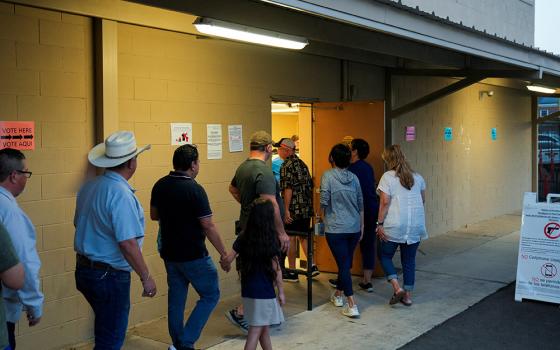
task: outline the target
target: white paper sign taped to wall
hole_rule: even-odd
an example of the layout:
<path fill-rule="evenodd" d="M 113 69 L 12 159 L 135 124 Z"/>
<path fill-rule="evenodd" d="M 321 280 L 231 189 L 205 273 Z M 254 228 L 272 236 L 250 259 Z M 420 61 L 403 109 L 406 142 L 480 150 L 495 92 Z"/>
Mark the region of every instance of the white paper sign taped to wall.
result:
<path fill-rule="evenodd" d="M 192 144 L 192 123 L 170 123 L 171 133 L 171 145 L 177 145 Z"/>
<path fill-rule="evenodd" d="M 549 194 L 546 202 L 537 202 L 537 195 L 533 192 L 527 192 L 524 196 L 523 205 L 522 222 L 520 235 L 515 296 L 515 300 L 530 299 L 560 304 L 560 277 L 559 273 L 560 267 L 560 204 L 552 202 L 554 198 L 560 198 L 560 195 Z"/>
<path fill-rule="evenodd" d="M 222 159 L 222 133 L 221 124 L 207 124 L 207 159 Z"/>

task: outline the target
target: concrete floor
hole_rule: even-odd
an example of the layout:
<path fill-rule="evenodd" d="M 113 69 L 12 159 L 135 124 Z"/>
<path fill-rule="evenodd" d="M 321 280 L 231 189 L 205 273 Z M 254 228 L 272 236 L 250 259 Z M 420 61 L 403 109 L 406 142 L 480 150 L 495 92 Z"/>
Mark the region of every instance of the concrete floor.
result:
<path fill-rule="evenodd" d="M 275 349 L 396 349 L 471 306 L 492 293 L 515 280 L 520 221 L 520 215 L 514 214 L 498 217 L 432 238 L 421 244 L 417 259 L 416 289 L 414 295 L 414 305 L 409 308 L 402 305 L 388 306 L 392 288 L 382 279 L 375 279 L 374 284 L 374 293 L 356 292 L 356 298 L 361 314 L 360 319 L 349 319 L 340 314 L 340 308 L 336 308 L 327 302 L 331 290 L 326 281 L 334 275 L 322 274 L 313 284 L 314 311 L 306 312 L 306 285 L 304 277 L 300 277 L 300 283 L 286 283 L 287 305 L 283 308 L 287 320 L 282 326 L 272 329 L 272 342 Z M 239 301 L 238 296 L 222 300 L 213 314 L 196 347 L 218 350 L 242 349 L 245 341 L 243 334 L 226 320 L 224 313 Z M 135 328 L 129 332 L 124 350 L 165 350 L 170 342 L 166 320 L 162 318 Z M 72 349 L 87 350 L 93 347 L 89 344 Z M 398 253 L 395 260 L 398 265 Z"/>

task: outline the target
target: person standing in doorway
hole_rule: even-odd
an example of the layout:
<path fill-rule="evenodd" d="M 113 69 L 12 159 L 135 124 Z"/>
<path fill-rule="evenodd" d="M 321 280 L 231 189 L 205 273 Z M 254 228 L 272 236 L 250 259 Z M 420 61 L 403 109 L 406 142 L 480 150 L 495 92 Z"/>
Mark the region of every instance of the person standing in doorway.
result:
<path fill-rule="evenodd" d="M 406 306 L 412 306 L 412 292 L 414 288 L 415 279 L 416 253 L 421 240 L 428 238 L 425 223 L 425 215 L 424 208 L 426 184 L 424 180 L 420 174 L 414 172 L 407 161 L 399 145 L 393 145 L 383 150 L 382 157 L 388 170 L 380 180 L 377 191 L 381 198 L 376 231 L 381 241 L 381 251 L 380 259 L 388 282 L 392 285 L 394 293 L 389 302 L 392 305 L 400 302 Z M 400 248 L 401 260 L 404 281 L 403 288 L 399 285 L 397 274 L 392 260 L 398 247 Z"/>
<path fill-rule="evenodd" d="M 312 179 L 307 166 L 295 153 L 295 143 L 289 138 L 282 138 L 279 142 L 273 145 L 278 148 L 278 154 L 284 161 L 280 170 L 280 187 L 285 208 L 285 214 L 284 218 L 285 228 L 288 231 L 308 232 L 310 230 L 311 220 L 313 213 L 313 197 L 312 190 L 313 186 Z M 295 269 L 297 247 L 298 245 L 297 237 L 291 237 L 290 248 L 288 254 L 289 269 Z M 283 277 L 284 281 L 293 282 L 299 282 L 297 273 L 293 272 L 285 272 Z M 305 253 L 307 256 L 307 239 L 304 238 L 300 240 Z M 312 265 L 312 276 L 320 275 L 316 265 Z"/>
<path fill-rule="evenodd" d="M 335 259 L 338 269 L 338 276 L 335 289 L 331 296 L 331 302 L 337 307 L 343 307 L 342 314 L 348 317 L 359 317 L 359 311 L 353 296 L 351 273 L 352 262 L 355 249 L 363 234 L 363 199 L 358 178 L 346 168 L 350 165 L 351 155 L 350 148 L 344 144 L 337 144 L 330 150 L 329 161 L 334 168 L 326 171 L 321 178 L 320 201 L 325 229 L 325 233 L 328 245 Z M 343 295 L 346 296 L 346 304 L 343 300 Z"/>
<path fill-rule="evenodd" d="M 236 235 L 244 230 L 246 226 L 253 201 L 258 198 L 268 200 L 272 203 L 274 210 L 274 222 L 281 250 L 285 252 L 288 250 L 290 240 L 285 231 L 281 212 L 284 208 L 279 193 L 279 186 L 275 179 L 271 169 L 266 163 L 271 158 L 273 147 L 273 142 L 270 134 L 264 131 L 258 131 L 250 136 L 250 151 L 249 158 L 238 167 L 229 187 L 229 191 L 236 201 L 241 204 L 239 221 L 236 227 Z M 235 325 L 241 328 L 242 331 L 246 333 L 249 329 L 247 323 L 244 319 L 243 306 L 239 305 L 238 307 L 227 312 L 226 317 Z M 240 266 L 236 263 L 238 270 Z"/>
<path fill-rule="evenodd" d="M 149 149 L 150 145 L 138 148 L 133 132 L 128 131 L 118 131 L 108 136 L 104 143 L 97 144 L 88 154 L 88 160 L 94 166 L 107 169 L 103 174 L 84 184 L 78 192 L 74 220 L 75 231 L 74 247 L 77 254 L 75 277 L 77 289 L 82 293 L 94 311 L 95 316 L 94 325 L 95 349 L 120 349 L 123 345 L 127 329 L 130 306 L 130 288 L 131 280 L 130 271 L 134 270 L 140 278 L 143 288 L 142 296 L 154 297 L 156 293 L 156 284 L 148 269 L 141 251 L 144 235 L 144 216 L 143 209 L 128 181 L 136 172 L 139 154 Z"/>
<path fill-rule="evenodd" d="M 159 220 L 161 231 L 161 250 L 160 255 L 164 261 L 167 273 L 168 293 L 168 327 L 173 344 L 168 349 L 173 350 L 192 350 L 220 297 L 218 273 L 205 245 L 205 238 L 209 240 L 219 253 L 222 260 L 228 255 L 221 237 L 212 219 L 212 213 L 205 190 L 195 180 L 200 170 L 200 162 L 198 150 L 194 145 L 187 144 L 176 148 L 173 157 L 173 171 L 156 182 L 152 190 L 150 206 L 150 216 L 152 220 Z M 200 296 L 185 325 L 184 314 L 189 286 L 190 284 Z"/>
<path fill-rule="evenodd" d="M 10 347 L 16 349 L 15 338 L 15 325 L 20 319 L 22 311 L 25 309 L 29 327 L 37 325 L 41 320 L 43 312 L 43 305 L 44 297 L 41 291 L 39 272 L 41 264 L 36 248 L 36 234 L 34 225 L 26 214 L 19 206 L 16 199 L 24 190 L 28 180 L 32 174 L 27 167 L 24 154 L 18 150 L 7 148 L 0 150 L 0 223 L 4 225 L 9 234 L 19 260 L 23 264 L 25 271 L 25 282 L 23 288 L 15 290 L 8 287 L 2 289 Z"/>
<path fill-rule="evenodd" d="M 373 292 L 373 287 L 371 281 L 372 276 L 375 265 L 376 239 L 375 229 L 376 227 L 375 223 L 377 218 L 379 206 L 378 198 L 375 192 L 375 178 L 374 171 L 371 165 L 365 161 L 370 152 L 369 145 L 364 139 L 357 138 L 352 140 L 350 145 L 352 154 L 351 163 L 348 170 L 355 174 L 359 180 L 363 198 L 364 208 L 364 231 L 362 239 L 360 242 L 360 248 L 362 256 L 363 278 L 359 284 L 360 288 L 369 292 Z"/>

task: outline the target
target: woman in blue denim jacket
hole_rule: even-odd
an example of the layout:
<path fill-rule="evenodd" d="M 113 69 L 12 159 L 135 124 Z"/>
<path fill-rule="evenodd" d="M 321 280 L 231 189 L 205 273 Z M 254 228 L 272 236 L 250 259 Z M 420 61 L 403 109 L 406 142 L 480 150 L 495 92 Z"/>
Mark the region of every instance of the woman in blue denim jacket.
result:
<path fill-rule="evenodd" d="M 327 242 L 335 259 L 338 269 L 338 277 L 335 290 L 331 296 L 331 302 L 338 307 L 344 306 L 342 314 L 349 317 L 359 317 L 359 311 L 354 299 L 350 272 L 354 251 L 363 234 L 363 198 L 358 178 L 346 168 L 350 165 L 351 155 L 351 149 L 346 144 L 337 144 L 330 150 L 329 161 L 333 167 L 324 173 L 321 180 L 320 200 Z M 347 299 L 346 305 L 343 301 L 343 293 Z"/>

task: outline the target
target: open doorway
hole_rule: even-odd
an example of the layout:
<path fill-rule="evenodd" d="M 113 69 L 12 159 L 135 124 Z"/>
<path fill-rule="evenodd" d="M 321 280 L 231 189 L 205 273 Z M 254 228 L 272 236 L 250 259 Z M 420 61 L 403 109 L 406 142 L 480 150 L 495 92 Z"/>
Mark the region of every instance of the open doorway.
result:
<path fill-rule="evenodd" d="M 320 209 L 318 205 L 320 182 L 323 172 L 329 169 L 328 154 L 332 146 L 337 143 L 350 141 L 354 138 L 363 138 L 370 144 L 370 155 L 367 160 L 374 168 L 377 183 L 383 172 L 383 164 L 380 156 L 385 144 L 384 101 L 367 101 L 365 102 L 319 102 L 309 103 L 273 102 L 271 110 L 272 118 L 272 138 L 276 141 L 286 137 L 290 138 L 295 135 L 299 138 L 296 143 L 298 156 L 307 164 L 314 181 L 314 195 L 315 213 Z M 321 271 L 330 272 L 337 272 L 336 264 L 324 237 L 316 237 L 314 244 L 315 248 L 315 262 Z M 352 270 L 352 274 L 361 274 L 361 254 L 357 248 Z M 306 268 L 306 261 L 302 249 L 298 249 L 296 268 Z M 273 155 L 273 168 L 279 169 L 281 164 L 277 155 Z M 382 275 L 380 265 L 376 263 L 375 276 Z"/>
<path fill-rule="evenodd" d="M 279 142 L 282 138 L 290 138 L 295 143 L 297 156 L 306 164 L 313 177 L 313 157 L 312 114 L 312 105 L 308 103 L 282 102 L 271 102 L 272 130 L 272 137 L 275 142 Z M 296 252 L 296 269 L 305 269 L 307 265 L 306 257 L 301 246 L 298 245 Z M 279 176 L 280 168 L 283 161 L 275 151 L 272 157 L 272 169 L 278 182 L 280 181 Z M 286 264 L 289 262 L 287 258 Z"/>

